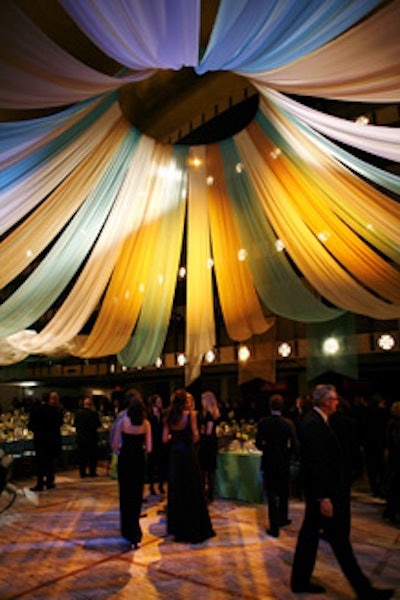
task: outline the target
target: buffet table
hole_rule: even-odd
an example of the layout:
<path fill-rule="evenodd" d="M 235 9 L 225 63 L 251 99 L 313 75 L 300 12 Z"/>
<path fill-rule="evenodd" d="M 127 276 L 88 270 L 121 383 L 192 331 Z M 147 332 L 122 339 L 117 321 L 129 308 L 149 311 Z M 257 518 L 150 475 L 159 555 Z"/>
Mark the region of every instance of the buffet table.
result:
<path fill-rule="evenodd" d="M 223 498 L 239 500 L 254 503 L 261 503 L 263 498 L 263 492 L 262 475 L 260 468 L 261 454 L 255 452 L 247 453 L 245 452 L 224 450 L 218 453 L 217 460 L 216 483 L 216 492 L 219 498 Z"/>

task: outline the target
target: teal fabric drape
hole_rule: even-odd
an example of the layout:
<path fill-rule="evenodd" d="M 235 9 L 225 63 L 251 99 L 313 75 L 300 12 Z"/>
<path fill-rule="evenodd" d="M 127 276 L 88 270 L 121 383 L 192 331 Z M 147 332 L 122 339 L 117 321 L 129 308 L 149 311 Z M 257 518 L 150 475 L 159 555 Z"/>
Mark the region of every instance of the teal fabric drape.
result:
<path fill-rule="evenodd" d="M 355 318 L 353 314 L 346 313 L 337 319 L 326 323 L 315 323 L 307 325 L 307 378 L 310 382 L 326 372 L 335 372 L 349 377 L 356 380 L 358 376 L 358 360 L 355 325 Z M 338 351 L 334 354 L 330 354 L 324 351 L 324 342 L 330 338 L 336 340 L 338 344 Z"/>

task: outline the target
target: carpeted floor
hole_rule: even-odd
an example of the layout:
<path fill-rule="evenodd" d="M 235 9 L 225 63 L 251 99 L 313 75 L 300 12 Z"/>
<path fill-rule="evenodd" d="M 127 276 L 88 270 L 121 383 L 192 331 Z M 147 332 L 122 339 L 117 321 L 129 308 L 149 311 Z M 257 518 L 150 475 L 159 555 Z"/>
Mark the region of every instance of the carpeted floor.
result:
<path fill-rule="evenodd" d="M 265 531 L 267 521 L 266 506 L 217 499 L 210 507 L 210 513 L 217 536 L 202 544 L 194 546 L 174 542 L 167 536 L 163 502 L 157 497 L 149 497 L 143 508 L 142 526 L 144 533 L 142 547 L 135 551 L 119 536 L 118 489 L 116 481 L 110 478 L 103 463 L 96 478 L 79 479 L 76 469 L 57 473 L 56 489 L 39 493 L 35 499 L 23 490 L 34 484 L 33 478 L 15 482 L 19 490 L 15 502 L 0 515 L 0 599 L 56 600 L 113 599 L 142 600 L 165 599 L 171 600 L 288 599 L 308 599 L 307 595 L 295 595 L 290 592 L 289 583 L 291 564 L 298 530 L 302 521 L 303 505 L 300 500 L 291 500 L 290 516 L 293 522 L 283 529 L 278 539 L 270 538 Z M 394 587 L 398 591 L 395 597 L 400 599 L 400 529 L 382 520 L 382 502 L 374 499 L 359 485 L 354 494 L 352 506 L 353 521 L 352 540 L 356 554 L 363 568 L 378 587 Z M 326 542 L 321 541 L 314 578 L 326 586 L 328 594 L 316 597 L 337 600 L 354 599 L 354 594 L 342 574 Z M 2 493 L 3 506 L 6 499 Z"/>

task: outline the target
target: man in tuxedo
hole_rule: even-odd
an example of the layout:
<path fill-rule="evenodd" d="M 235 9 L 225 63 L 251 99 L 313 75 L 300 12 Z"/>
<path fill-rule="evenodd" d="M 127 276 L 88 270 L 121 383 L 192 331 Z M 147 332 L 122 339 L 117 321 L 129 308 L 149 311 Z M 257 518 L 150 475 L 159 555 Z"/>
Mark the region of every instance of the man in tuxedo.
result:
<path fill-rule="evenodd" d="M 335 387 L 327 384 L 317 385 L 313 392 L 313 409 L 309 411 L 300 424 L 298 434 L 299 438 L 305 500 L 305 515 L 298 537 L 292 569 L 291 580 L 291 590 L 296 593 L 304 592 L 317 594 L 325 592 L 324 586 L 311 582 L 311 577 L 315 564 L 321 529 L 325 539 L 331 546 L 341 568 L 357 595 L 358 600 L 384 600 L 390 598 L 395 591 L 391 589 L 376 589 L 362 571 L 355 557 L 349 537 L 349 519 L 350 505 L 346 485 L 343 455 L 338 439 L 329 424 L 329 416 L 335 412 L 339 401 Z"/>
<path fill-rule="evenodd" d="M 280 527 L 290 524 L 288 516 L 289 489 L 290 467 L 291 457 L 298 453 L 298 442 L 293 422 L 282 416 L 284 405 L 284 398 L 279 394 L 273 394 L 269 400 L 270 415 L 261 418 L 257 425 L 256 444 L 257 448 L 263 452 L 261 463 L 268 502 L 269 526 L 267 533 L 273 537 L 278 537 Z"/>

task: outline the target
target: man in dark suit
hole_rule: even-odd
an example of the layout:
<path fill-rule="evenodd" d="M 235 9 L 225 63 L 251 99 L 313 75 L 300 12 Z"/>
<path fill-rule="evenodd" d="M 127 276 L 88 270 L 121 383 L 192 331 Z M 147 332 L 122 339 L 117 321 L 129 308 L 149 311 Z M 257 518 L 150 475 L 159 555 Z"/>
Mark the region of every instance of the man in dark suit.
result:
<path fill-rule="evenodd" d="M 339 442 L 328 421 L 330 415 L 334 413 L 338 404 L 338 396 L 334 386 L 323 384 L 317 386 L 313 392 L 313 409 L 305 416 L 300 425 L 298 433 L 299 437 L 305 501 L 305 517 L 299 533 L 292 569 L 291 586 L 293 592 L 325 593 L 324 587 L 311 582 L 311 576 L 315 565 L 320 533 L 322 529 L 325 540 L 330 544 L 342 570 L 357 594 L 358 600 L 382 600 L 390 598 L 395 591 L 391 589 L 378 589 L 373 587 L 368 579 L 363 573 L 354 555 L 349 536 L 349 517 L 350 505 L 346 488 L 343 454 Z"/>
<path fill-rule="evenodd" d="M 269 398 L 270 415 L 261 418 L 257 426 L 256 443 L 257 448 L 263 452 L 261 463 L 264 479 L 264 483 L 268 501 L 269 523 L 268 534 L 273 537 L 279 537 L 279 528 L 291 523 L 288 517 L 289 488 L 290 466 L 291 456 L 298 451 L 298 442 L 293 422 L 283 417 L 284 399 L 280 394 L 274 394 Z"/>
<path fill-rule="evenodd" d="M 60 408 L 58 394 L 52 391 L 43 401 L 32 409 L 30 416 L 28 427 L 33 433 L 34 446 L 36 455 L 37 473 L 37 482 L 35 486 L 30 489 L 33 491 L 43 491 L 45 485 L 49 489 L 55 488 L 55 468 L 56 460 L 61 452 L 61 428 L 63 421 L 63 416 Z"/>
<path fill-rule="evenodd" d="M 88 467 L 89 471 L 89 475 L 92 477 L 96 476 L 98 452 L 98 430 L 102 425 L 99 415 L 94 406 L 92 398 L 88 396 L 83 399 L 83 407 L 78 410 L 74 422 L 76 430 L 76 435 L 80 476 L 82 478 L 86 477 Z"/>

